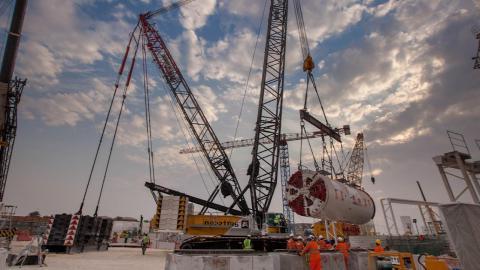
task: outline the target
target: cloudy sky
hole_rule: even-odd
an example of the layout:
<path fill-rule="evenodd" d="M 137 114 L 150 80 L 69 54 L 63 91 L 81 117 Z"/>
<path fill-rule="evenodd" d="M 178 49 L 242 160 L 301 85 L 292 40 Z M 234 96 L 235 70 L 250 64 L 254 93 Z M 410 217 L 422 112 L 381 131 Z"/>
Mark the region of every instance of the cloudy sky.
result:
<path fill-rule="evenodd" d="M 402 1 L 302 0 L 306 29 L 316 67 L 314 74 L 329 121 L 335 126 L 351 125 L 353 134 L 364 131 L 368 152 L 377 183 L 364 182 L 365 189 L 377 200 L 383 197 L 421 199 L 415 181 L 420 181 L 430 201 L 448 202 L 447 196 L 431 157 L 451 150 L 446 129 L 464 133 L 474 158 L 479 159 L 480 153 L 473 140 L 480 138 L 479 71 L 472 69 L 477 43 L 471 29 L 479 24 L 478 5 L 470 0 Z M 21 101 L 16 145 L 6 189 L 5 202 L 17 205 L 19 215 L 38 210 L 43 214 L 75 212 L 79 206 L 114 86 L 119 65 L 139 13 L 158 8 L 172 1 L 168 0 L 119 1 L 115 0 L 29 1 L 15 74 L 29 80 Z M 261 21 L 265 2 L 256 0 L 198 0 L 188 5 L 155 18 L 155 23 L 221 141 L 233 140 L 245 89 L 245 101 L 236 138 L 249 138 L 253 136 L 264 47 L 265 23 Z M 126 101 L 99 214 L 113 216 L 151 216 L 154 211 L 153 199 L 142 183 L 148 179 L 148 169 L 141 65 L 137 65 Z M 179 155 L 178 150 L 191 144 L 181 116 L 176 114 L 158 71 L 149 63 L 153 143 L 157 183 L 205 198 L 215 182 L 200 155 Z M 283 132 L 300 132 L 298 110 L 302 107 L 305 84 L 294 14 L 290 4 L 283 127 Z M 93 214 L 112 130 L 108 130 L 84 211 Z M 247 183 L 246 169 L 250 160 L 250 148 L 233 150 L 231 159 L 241 186 Z M 298 166 L 300 143 L 292 141 L 289 145 L 292 171 Z M 0 17 L 2 53 L 5 40 L 5 32 L 12 9 L 11 5 Z M 278 187 L 270 210 L 281 211 L 281 193 Z M 415 208 L 396 207 L 398 214 L 419 217 Z M 380 231 L 385 231 L 382 212 L 378 211 L 375 220 Z M 345 153 L 353 147 L 354 135 L 344 139 Z M 319 112 L 318 101 L 308 105 L 313 114 Z M 252 58 L 260 25 L 260 35 L 252 66 Z M 318 155 L 321 146 L 319 142 L 313 142 Z M 252 70 L 248 88 L 246 83 L 251 65 Z M 114 113 L 120 108 L 116 102 Z"/>

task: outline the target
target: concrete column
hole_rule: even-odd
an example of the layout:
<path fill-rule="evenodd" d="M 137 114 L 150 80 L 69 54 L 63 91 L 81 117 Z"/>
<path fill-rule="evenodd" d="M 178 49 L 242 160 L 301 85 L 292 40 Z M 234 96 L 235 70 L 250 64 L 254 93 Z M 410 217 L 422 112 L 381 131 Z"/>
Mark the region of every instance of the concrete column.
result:
<path fill-rule="evenodd" d="M 461 171 L 467 186 L 469 190 L 473 200 L 475 204 L 480 204 L 480 201 L 474 188 L 471 180 L 466 169 L 466 167 L 464 161 L 460 156 L 458 152 L 456 152 L 455 155 L 457 163 Z"/>
<path fill-rule="evenodd" d="M 437 166 L 443 181 L 448 195 L 450 199 L 450 201 L 455 202 L 456 200 L 451 187 L 450 185 L 444 169 L 442 165 L 438 165 L 437 163 Z"/>

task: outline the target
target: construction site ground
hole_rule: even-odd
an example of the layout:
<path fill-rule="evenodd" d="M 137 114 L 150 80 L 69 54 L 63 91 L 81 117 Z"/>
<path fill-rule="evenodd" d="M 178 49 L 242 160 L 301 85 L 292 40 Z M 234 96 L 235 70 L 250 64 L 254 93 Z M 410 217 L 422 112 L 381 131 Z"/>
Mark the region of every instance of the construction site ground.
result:
<path fill-rule="evenodd" d="M 97 252 L 89 252 L 70 254 L 48 254 L 45 263 L 48 265 L 43 269 L 56 270 L 89 270 L 93 269 L 98 270 L 109 270 L 113 269 L 118 270 L 125 270 L 164 269 L 166 254 L 170 251 L 155 249 L 147 249 L 146 254 L 142 256 L 140 248 L 111 248 L 107 251 Z M 28 269 L 32 268 L 39 269 L 38 265 L 33 266 L 24 266 L 21 268 Z M 18 269 L 18 266 L 14 267 L 10 267 L 9 269 Z"/>

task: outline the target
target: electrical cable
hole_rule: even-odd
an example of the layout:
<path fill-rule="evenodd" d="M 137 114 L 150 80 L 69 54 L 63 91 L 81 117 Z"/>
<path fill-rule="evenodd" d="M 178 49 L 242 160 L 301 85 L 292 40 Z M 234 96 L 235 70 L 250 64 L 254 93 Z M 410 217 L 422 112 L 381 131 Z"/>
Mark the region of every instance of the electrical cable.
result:
<path fill-rule="evenodd" d="M 246 81 L 240 110 L 237 120 L 236 128 L 235 129 L 233 141 L 235 141 L 237 137 L 237 134 L 241 118 L 242 117 L 245 100 L 252 71 L 256 52 L 263 23 L 267 4 L 268 0 L 265 0 L 264 6 L 263 8 L 262 15 L 259 26 L 257 31 L 257 35 L 255 44 L 254 49 L 252 55 L 250 66 Z M 230 159 L 234 150 L 234 146 L 233 148 L 231 148 L 229 157 Z"/>

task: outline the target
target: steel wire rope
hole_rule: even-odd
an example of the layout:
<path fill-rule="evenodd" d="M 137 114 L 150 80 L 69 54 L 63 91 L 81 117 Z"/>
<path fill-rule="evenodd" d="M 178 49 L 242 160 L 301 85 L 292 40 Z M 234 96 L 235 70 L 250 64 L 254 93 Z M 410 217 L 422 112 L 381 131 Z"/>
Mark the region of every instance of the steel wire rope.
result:
<path fill-rule="evenodd" d="M 192 142 L 191 144 L 190 140 L 194 141 L 193 140 L 193 135 L 190 130 L 186 125 L 185 120 L 178 116 L 178 112 L 176 106 L 173 101 L 174 99 L 173 95 L 166 86 L 164 80 L 161 81 L 163 88 L 164 92 L 166 92 L 168 97 L 169 103 L 174 113 L 178 127 L 182 133 L 185 139 L 185 141 L 188 147 L 191 147 Z M 204 187 L 208 194 L 210 194 L 209 190 L 199 165 L 193 153 L 190 154 L 193 160 L 196 168 L 200 176 L 203 183 Z M 215 187 L 215 182 L 212 177 L 208 168 L 201 156 L 200 159 L 210 180 Z M 219 197 L 224 205 L 225 205 L 223 198 Z M 191 136 L 187 136 L 185 130 L 187 130 L 187 133 Z"/>
<path fill-rule="evenodd" d="M 103 177 L 100 191 L 96 207 L 94 214 L 94 217 L 97 217 L 98 213 L 99 206 L 103 193 L 104 186 L 106 181 L 107 175 L 112 154 L 120 121 L 124 106 L 127 95 L 127 91 L 129 87 L 131 78 L 134 68 L 137 54 L 139 46 L 140 40 L 141 30 L 137 41 L 133 35 L 133 39 L 135 40 L 135 50 L 132 58 L 129 72 L 126 83 L 124 87 L 122 95 L 122 99 L 120 107 L 115 126 L 115 128 L 109 151 L 106 165 Z"/>
<path fill-rule="evenodd" d="M 151 126 L 150 98 L 149 87 L 148 76 L 147 57 L 145 48 L 146 44 L 145 38 L 142 34 L 142 42 L 143 72 L 144 76 L 143 78 L 144 90 L 145 96 L 144 94 L 145 112 L 145 118 L 147 137 L 147 151 L 149 159 L 149 172 L 150 182 L 155 183 L 155 177 L 154 162 L 152 137 Z"/>
<path fill-rule="evenodd" d="M 117 75 L 115 86 L 112 97 L 104 124 L 102 130 L 98 145 L 95 154 L 92 166 L 89 175 L 86 187 L 83 196 L 79 210 L 76 214 L 82 214 L 84 203 L 86 198 L 93 174 L 94 169 L 97 161 L 98 156 L 103 140 L 108 122 L 109 122 L 113 104 L 115 100 L 118 90 L 121 77 L 122 77 L 125 65 L 127 59 L 129 54 L 130 46 L 132 42 L 134 34 L 138 26 L 138 23 L 130 35 L 129 41 Z"/>
<path fill-rule="evenodd" d="M 240 111 L 238 116 L 235 130 L 233 140 L 235 142 L 236 138 L 240 122 L 243 112 L 244 105 L 250 79 L 253 67 L 256 52 L 263 23 L 265 15 L 266 8 L 268 0 L 265 0 L 261 18 L 257 32 L 256 43 L 255 41 L 254 49 L 252 55 L 250 66 L 245 85 Z M 229 158 L 231 158 L 233 152 L 235 147 L 231 147 Z"/>

